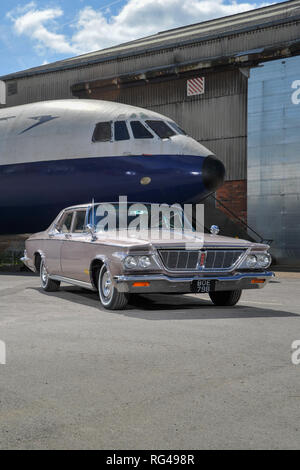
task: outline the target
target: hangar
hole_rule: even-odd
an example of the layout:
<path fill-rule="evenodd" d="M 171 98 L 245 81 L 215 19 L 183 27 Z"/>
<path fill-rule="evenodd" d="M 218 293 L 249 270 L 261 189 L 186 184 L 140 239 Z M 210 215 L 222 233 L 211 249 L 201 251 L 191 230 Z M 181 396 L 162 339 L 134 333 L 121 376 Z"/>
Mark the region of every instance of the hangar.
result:
<path fill-rule="evenodd" d="M 293 0 L 244 13 L 175 29 L 110 48 L 8 75 L 0 78 L 6 85 L 6 106 L 12 106 L 39 101 L 68 98 L 85 98 L 111 100 L 148 108 L 169 116 L 177 122 L 191 135 L 210 149 L 224 162 L 227 171 L 225 184 L 208 203 L 213 219 L 233 235 L 242 233 L 241 227 L 255 238 L 256 234 L 247 228 L 246 223 L 266 239 L 273 239 L 273 253 L 280 264 L 299 264 L 300 252 L 298 241 L 300 237 L 300 30 L 300 0 Z M 239 228 L 231 221 L 238 217 Z"/>

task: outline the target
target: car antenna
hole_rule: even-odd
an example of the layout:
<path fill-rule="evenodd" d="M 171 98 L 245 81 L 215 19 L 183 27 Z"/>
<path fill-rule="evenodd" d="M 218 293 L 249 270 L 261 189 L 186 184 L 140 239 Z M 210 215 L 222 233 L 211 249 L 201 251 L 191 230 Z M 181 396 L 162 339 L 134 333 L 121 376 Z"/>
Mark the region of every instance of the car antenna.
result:
<path fill-rule="evenodd" d="M 92 202 L 92 225 L 94 229 L 95 227 L 95 211 L 94 213 L 95 209 L 95 200 L 93 197 Z"/>

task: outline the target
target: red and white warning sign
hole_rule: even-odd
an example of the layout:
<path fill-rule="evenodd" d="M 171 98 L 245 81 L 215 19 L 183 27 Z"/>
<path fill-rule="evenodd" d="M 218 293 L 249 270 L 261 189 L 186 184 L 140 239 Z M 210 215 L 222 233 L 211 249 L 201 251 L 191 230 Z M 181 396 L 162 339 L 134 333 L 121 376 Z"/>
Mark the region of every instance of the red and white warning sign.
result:
<path fill-rule="evenodd" d="M 187 80 L 187 96 L 191 96 L 203 94 L 205 93 L 205 77 L 198 77 L 191 79 Z"/>

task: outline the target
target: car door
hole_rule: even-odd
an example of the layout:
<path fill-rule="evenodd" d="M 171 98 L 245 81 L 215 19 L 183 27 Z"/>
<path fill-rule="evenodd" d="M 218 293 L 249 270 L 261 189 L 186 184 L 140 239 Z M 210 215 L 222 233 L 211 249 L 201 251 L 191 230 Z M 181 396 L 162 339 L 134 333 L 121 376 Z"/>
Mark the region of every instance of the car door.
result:
<path fill-rule="evenodd" d="M 61 262 L 62 276 L 72 279 L 85 282 L 89 282 L 89 259 L 86 252 L 87 248 L 87 244 L 86 241 L 88 236 L 85 231 L 86 223 L 86 209 L 79 209 L 75 211 L 71 230 L 67 237 L 67 239 L 63 242 L 61 250 Z"/>
<path fill-rule="evenodd" d="M 74 213 L 74 211 L 66 211 L 56 225 L 56 227 L 51 230 L 48 235 L 49 238 L 47 242 L 47 246 L 45 252 L 48 273 L 56 275 L 61 275 L 61 249 L 67 235 L 71 230 Z"/>

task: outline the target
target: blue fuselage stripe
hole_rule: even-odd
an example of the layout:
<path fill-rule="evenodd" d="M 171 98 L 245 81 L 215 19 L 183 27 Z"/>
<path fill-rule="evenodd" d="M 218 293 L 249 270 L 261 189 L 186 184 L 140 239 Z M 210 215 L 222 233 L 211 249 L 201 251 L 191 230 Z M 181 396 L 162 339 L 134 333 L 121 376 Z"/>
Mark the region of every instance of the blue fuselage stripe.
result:
<path fill-rule="evenodd" d="M 120 196 L 127 196 L 130 201 L 156 202 L 172 204 L 199 201 L 205 197 L 208 193 L 203 183 L 202 172 L 203 163 L 206 157 L 185 155 L 155 155 L 151 156 L 123 156 L 69 159 L 52 161 L 25 163 L 0 166 L 0 209 L 1 219 L 0 234 L 30 233 L 44 229 L 49 225 L 61 209 L 70 205 L 85 203 L 94 199 L 100 202 L 105 201 L 117 201 Z M 145 185 L 141 184 L 141 180 L 146 177 L 152 181 Z"/>

